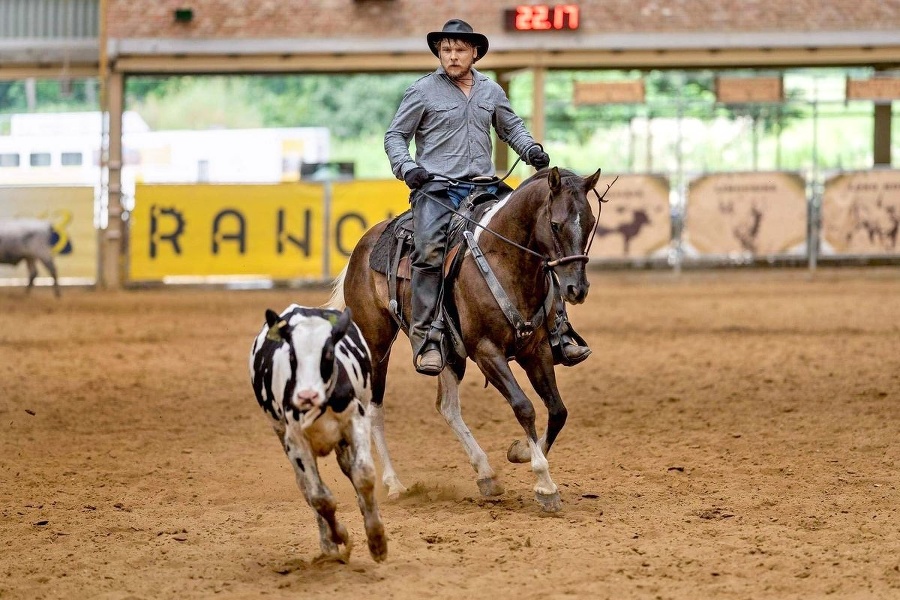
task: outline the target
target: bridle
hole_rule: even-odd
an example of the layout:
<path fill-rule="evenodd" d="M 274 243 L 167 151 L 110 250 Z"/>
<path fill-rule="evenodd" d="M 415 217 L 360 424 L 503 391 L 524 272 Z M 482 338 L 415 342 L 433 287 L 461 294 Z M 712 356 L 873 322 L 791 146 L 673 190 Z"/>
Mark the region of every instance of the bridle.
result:
<path fill-rule="evenodd" d="M 545 262 L 545 268 L 551 269 L 572 262 L 589 262 L 589 252 L 594 238 L 596 234 L 596 226 L 594 226 L 588 239 L 585 247 L 582 253 L 563 257 Z M 608 184 L 602 195 L 598 193 L 596 189 L 591 189 L 597 199 L 598 211 L 598 221 L 602 210 L 602 205 L 609 201 L 606 197 L 607 192 L 617 180 L 617 175 L 614 180 Z M 554 244 L 559 252 L 562 253 L 559 249 L 559 241 L 554 233 Z M 548 194 L 548 202 L 550 198 Z"/>

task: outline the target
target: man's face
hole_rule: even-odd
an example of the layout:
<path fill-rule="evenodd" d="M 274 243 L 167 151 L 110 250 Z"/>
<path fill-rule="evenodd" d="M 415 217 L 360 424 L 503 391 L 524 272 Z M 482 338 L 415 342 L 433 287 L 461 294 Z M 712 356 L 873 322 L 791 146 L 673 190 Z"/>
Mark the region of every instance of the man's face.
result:
<path fill-rule="evenodd" d="M 453 40 L 445 39 L 440 42 L 439 51 L 440 63 L 444 69 L 451 78 L 456 79 L 467 76 L 477 56 L 477 51 L 474 46 L 460 40 Z"/>

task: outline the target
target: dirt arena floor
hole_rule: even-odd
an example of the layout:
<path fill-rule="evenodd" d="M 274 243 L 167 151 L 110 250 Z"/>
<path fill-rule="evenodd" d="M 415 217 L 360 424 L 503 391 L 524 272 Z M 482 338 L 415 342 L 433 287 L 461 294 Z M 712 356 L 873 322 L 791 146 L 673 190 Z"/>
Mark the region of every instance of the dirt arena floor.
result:
<path fill-rule="evenodd" d="M 38 288 L 27 300 L 22 289 L 0 288 L 0 599 L 306 598 L 599 598 L 726 599 L 900 598 L 900 267 L 866 269 L 806 269 L 593 274 L 589 303 L 571 310 L 574 321 L 595 350 L 587 363 L 557 372 L 570 420 L 548 458 L 565 506 L 556 516 L 542 516 L 533 499 L 531 469 L 505 461 L 506 448 L 521 432 L 504 400 L 471 368 L 462 386 L 464 414 L 507 488 L 499 500 L 482 500 L 462 448 L 434 408 L 435 381 L 411 372 L 407 344 L 397 344 L 388 382 L 387 428 L 398 473 L 411 492 L 394 502 L 379 495 L 389 541 L 388 560 L 378 565 L 368 555 L 352 489 L 331 456 L 319 462 L 356 545 L 350 563 L 313 562 L 319 548 L 313 516 L 297 491 L 291 469 L 252 394 L 245 361 L 266 307 L 281 309 L 292 301 L 314 305 L 326 301 L 327 290 L 216 291 L 192 289 L 107 292 L 64 288 L 61 300 Z"/>

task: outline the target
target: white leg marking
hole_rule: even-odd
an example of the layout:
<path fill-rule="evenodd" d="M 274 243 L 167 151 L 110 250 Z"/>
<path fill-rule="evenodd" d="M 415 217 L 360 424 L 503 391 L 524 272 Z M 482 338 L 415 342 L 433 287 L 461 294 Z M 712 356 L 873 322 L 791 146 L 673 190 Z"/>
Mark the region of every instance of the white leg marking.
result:
<path fill-rule="evenodd" d="M 476 472 L 478 480 L 493 479 L 497 476 L 489 463 L 486 454 L 477 442 L 462 417 L 459 396 L 459 381 L 450 369 L 445 369 L 439 376 L 438 401 L 438 410 L 446 421 L 462 444 L 468 456 L 470 463 Z"/>
<path fill-rule="evenodd" d="M 385 439 L 384 426 L 384 410 L 383 405 L 377 405 L 371 404 L 368 411 L 374 442 L 382 467 L 382 481 L 388 490 L 388 498 L 395 499 L 408 490 L 397 477 L 392 464 Z"/>
<path fill-rule="evenodd" d="M 537 482 L 534 488 L 535 493 L 545 495 L 550 495 L 556 493 L 558 489 L 556 484 L 552 480 L 549 473 L 549 464 L 539 445 L 530 440 L 528 442 L 531 449 L 531 467 L 537 478 Z"/>

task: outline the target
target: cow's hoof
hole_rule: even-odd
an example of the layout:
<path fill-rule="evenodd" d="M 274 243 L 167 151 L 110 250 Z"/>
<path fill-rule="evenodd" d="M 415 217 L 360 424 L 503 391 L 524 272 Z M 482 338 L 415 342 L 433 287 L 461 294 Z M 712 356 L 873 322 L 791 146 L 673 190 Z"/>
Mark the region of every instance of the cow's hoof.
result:
<path fill-rule="evenodd" d="M 535 493 L 535 497 L 543 512 L 546 513 L 556 513 L 561 510 L 562 506 L 560 495 L 558 491 L 551 494 L 546 494 L 538 492 Z"/>
<path fill-rule="evenodd" d="M 387 544 L 386 539 L 383 535 L 368 539 L 368 546 L 371 557 L 377 562 L 382 562 L 386 560 L 387 556 Z"/>
<path fill-rule="evenodd" d="M 504 491 L 503 485 L 499 483 L 495 477 L 487 477 L 489 478 L 480 479 L 476 482 L 478 486 L 481 495 L 486 497 L 503 495 Z"/>
<path fill-rule="evenodd" d="M 510 463 L 526 463 L 531 461 L 531 451 L 529 445 L 521 439 L 516 439 L 510 446 L 507 452 L 507 458 Z"/>

